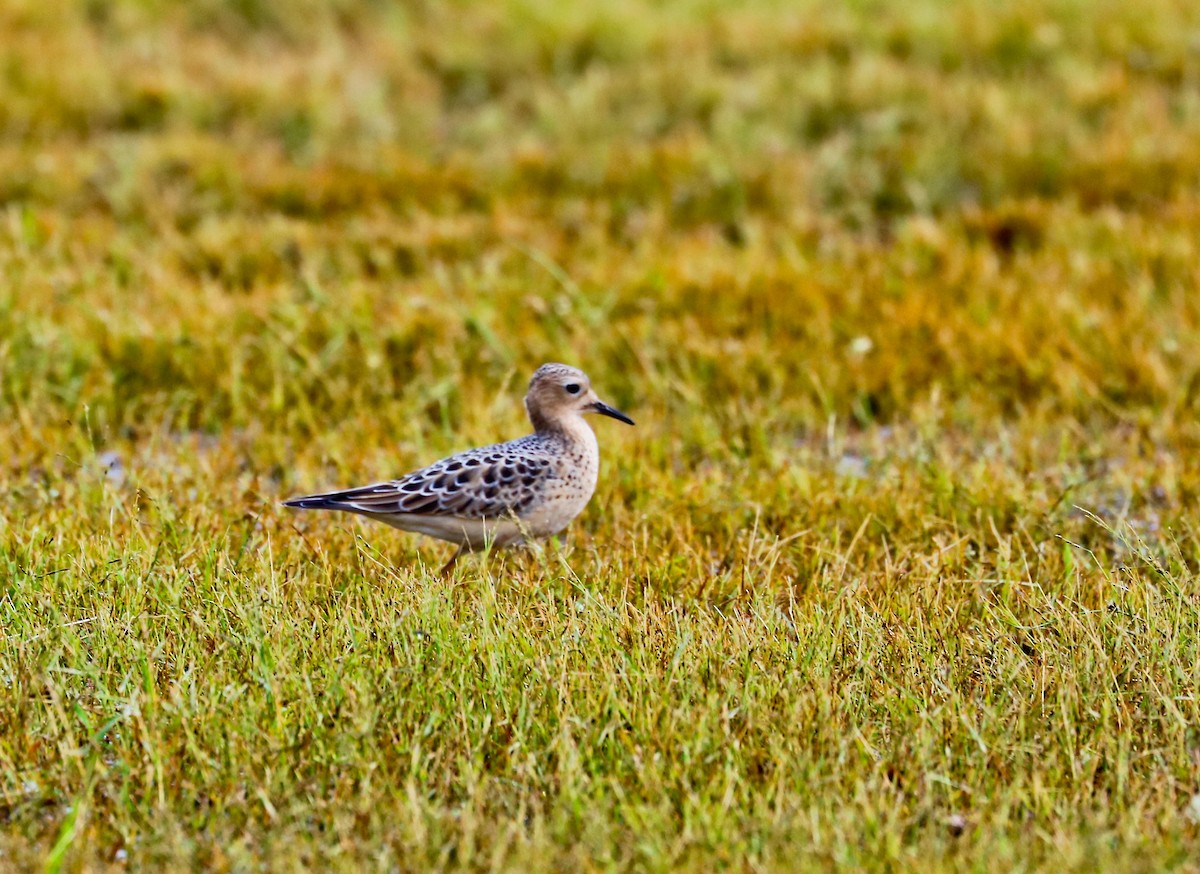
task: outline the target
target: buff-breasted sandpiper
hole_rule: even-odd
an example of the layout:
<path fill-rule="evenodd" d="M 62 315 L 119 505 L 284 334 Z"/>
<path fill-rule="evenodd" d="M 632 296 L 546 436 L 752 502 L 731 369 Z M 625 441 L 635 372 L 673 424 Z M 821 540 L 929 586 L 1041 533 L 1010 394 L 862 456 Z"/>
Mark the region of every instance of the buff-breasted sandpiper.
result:
<path fill-rule="evenodd" d="M 351 489 L 285 500 L 284 505 L 302 509 L 328 509 L 345 511 L 376 519 L 403 530 L 429 535 L 455 544 L 459 547 L 441 572 L 447 574 L 461 554 L 491 546 L 500 547 L 524 543 L 529 538 L 547 538 L 563 530 L 586 506 L 595 490 L 599 467 L 599 451 L 596 436 L 583 417 L 594 412 L 634 425 L 632 418 L 599 400 L 582 370 L 551 362 L 538 368 L 530 382 L 524 403 L 535 433 L 515 440 L 458 453 L 398 479 Z"/>

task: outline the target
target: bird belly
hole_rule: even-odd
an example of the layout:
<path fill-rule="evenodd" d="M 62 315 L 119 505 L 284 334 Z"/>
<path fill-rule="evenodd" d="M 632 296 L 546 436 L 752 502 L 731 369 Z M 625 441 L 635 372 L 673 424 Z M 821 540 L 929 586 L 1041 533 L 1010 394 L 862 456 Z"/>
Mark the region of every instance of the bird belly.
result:
<path fill-rule="evenodd" d="M 591 492 L 571 490 L 563 494 L 550 494 L 542 501 L 521 516 L 521 524 L 532 537 L 541 538 L 549 537 L 561 531 L 583 511 L 591 497 Z"/>
<path fill-rule="evenodd" d="M 453 516 L 436 516 L 416 514 L 383 514 L 373 517 L 404 531 L 423 534 L 475 550 L 483 549 L 489 544 L 496 547 L 501 547 L 522 541 L 521 527 L 512 518 L 495 518 L 489 519 Z"/>

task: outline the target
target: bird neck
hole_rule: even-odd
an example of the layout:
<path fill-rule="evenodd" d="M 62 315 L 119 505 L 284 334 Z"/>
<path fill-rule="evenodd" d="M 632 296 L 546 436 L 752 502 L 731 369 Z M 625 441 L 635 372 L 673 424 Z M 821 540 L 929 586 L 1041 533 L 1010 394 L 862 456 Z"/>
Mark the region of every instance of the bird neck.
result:
<path fill-rule="evenodd" d="M 594 432 L 581 415 L 569 415 L 556 418 L 552 420 L 542 415 L 540 411 L 530 410 L 530 419 L 537 434 L 545 436 L 551 436 L 569 443 L 581 443 L 589 445 L 595 444 L 596 440 Z"/>

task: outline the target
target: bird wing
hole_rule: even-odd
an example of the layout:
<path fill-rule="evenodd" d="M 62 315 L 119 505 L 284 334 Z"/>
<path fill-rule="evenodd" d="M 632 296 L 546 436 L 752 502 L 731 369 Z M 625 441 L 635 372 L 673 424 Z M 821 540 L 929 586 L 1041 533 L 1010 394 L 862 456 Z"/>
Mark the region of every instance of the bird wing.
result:
<path fill-rule="evenodd" d="M 449 457 L 398 479 L 346 490 L 308 496 L 287 501 L 285 505 L 308 509 L 338 509 L 368 515 L 413 515 L 488 518 L 521 514 L 533 504 L 544 490 L 546 482 L 557 475 L 546 453 L 537 453 L 524 439 L 480 448 Z"/>

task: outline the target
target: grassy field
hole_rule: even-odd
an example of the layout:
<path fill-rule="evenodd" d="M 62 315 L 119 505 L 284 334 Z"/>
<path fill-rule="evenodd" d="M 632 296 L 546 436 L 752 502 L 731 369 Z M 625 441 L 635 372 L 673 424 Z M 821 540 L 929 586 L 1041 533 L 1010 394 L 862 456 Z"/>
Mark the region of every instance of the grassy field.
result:
<path fill-rule="evenodd" d="M 1200 340 L 1200 6 L 1188 0 L 673 2 L 227 2 L 13 0 L 0 9 L 0 869 L 109 871 L 130 868 L 299 869 L 1113 871 L 1196 870 L 1200 854 Z M 596 498 L 559 546 L 464 560 L 448 585 L 435 577 L 451 548 L 340 515 L 286 512 L 281 497 L 397 475 L 452 451 L 525 433 L 521 396 L 532 369 L 547 359 L 580 365 L 638 427 L 596 420 L 604 462 Z"/>

